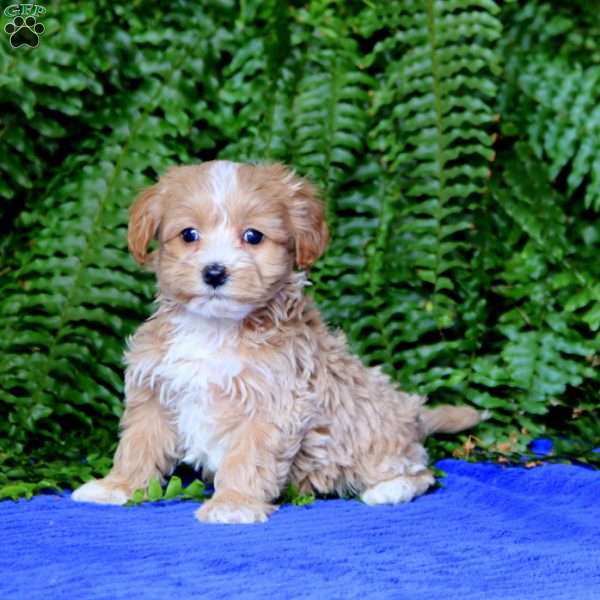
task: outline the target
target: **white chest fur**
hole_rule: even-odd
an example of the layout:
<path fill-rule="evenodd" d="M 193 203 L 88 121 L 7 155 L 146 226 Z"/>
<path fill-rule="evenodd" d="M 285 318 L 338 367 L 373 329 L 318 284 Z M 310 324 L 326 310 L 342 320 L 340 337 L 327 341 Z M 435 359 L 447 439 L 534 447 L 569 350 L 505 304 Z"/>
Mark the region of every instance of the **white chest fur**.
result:
<path fill-rule="evenodd" d="M 215 473 L 222 460 L 229 441 L 225 435 L 220 435 L 217 426 L 217 408 L 210 392 L 211 386 L 218 386 L 226 392 L 231 388 L 232 379 L 242 371 L 242 362 L 237 352 L 238 338 L 238 322 L 227 320 L 207 319 L 191 314 L 172 318 L 173 328 L 164 357 L 153 369 L 152 375 L 159 389 L 161 402 L 174 411 L 179 437 L 179 444 L 182 454 L 182 460 L 197 468 L 203 466 Z"/>

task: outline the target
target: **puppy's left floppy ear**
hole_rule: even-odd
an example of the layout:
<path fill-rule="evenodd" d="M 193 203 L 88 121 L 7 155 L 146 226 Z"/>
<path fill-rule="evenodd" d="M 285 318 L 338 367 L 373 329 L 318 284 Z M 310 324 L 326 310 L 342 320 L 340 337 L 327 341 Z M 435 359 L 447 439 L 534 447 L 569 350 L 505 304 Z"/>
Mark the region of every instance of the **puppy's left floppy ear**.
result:
<path fill-rule="evenodd" d="M 329 233 L 325 218 L 325 213 L 323 204 L 319 198 L 315 187 L 307 180 L 297 176 L 286 170 L 285 182 L 289 187 L 291 194 L 291 199 L 288 209 L 288 213 L 294 231 L 296 258 L 296 262 L 299 268 L 304 269 L 310 267 L 324 252 L 329 240 Z"/>
<path fill-rule="evenodd" d="M 130 216 L 128 228 L 128 243 L 129 249 L 136 261 L 140 264 L 145 264 L 148 259 L 148 246 L 151 240 L 156 237 L 160 220 L 159 184 L 156 184 L 144 190 L 140 193 L 131 207 L 129 212 Z"/>

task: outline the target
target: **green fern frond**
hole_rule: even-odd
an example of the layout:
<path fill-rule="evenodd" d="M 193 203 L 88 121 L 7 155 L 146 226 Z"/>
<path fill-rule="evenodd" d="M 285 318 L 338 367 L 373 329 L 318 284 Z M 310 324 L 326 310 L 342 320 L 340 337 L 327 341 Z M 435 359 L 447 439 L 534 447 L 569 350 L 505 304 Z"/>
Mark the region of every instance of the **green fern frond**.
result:
<path fill-rule="evenodd" d="M 98 76 L 84 59 L 69 51 L 76 43 L 85 58 L 85 52 L 95 40 L 96 26 L 93 11 L 75 11 L 66 4 L 60 22 L 52 15 L 52 6 L 45 21 L 45 36 L 51 36 L 52 44 L 40 44 L 34 52 L 24 53 L 12 48 L 8 43 L 0 43 L 0 102 L 4 107 L 0 121 L 0 198 L 10 199 L 31 189 L 35 181 L 42 177 L 45 165 L 55 152 L 66 150 L 61 144 L 69 143 L 69 128 L 64 125 L 70 119 L 78 119 L 81 129 L 87 129 L 82 115 L 84 108 L 80 93 L 85 90 L 91 97 L 101 95 L 103 88 Z M 0 204 L 0 215 L 6 205 L 5 201 Z M 9 18 L 3 17 L 2 28 Z"/>
<path fill-rule="evenodd" d="M 549 64 L 545 62 L 528 64 L 519 79 L 519 86 L 528 100 L 527 109 L 531 111 L 530 123 L 528 130 L 530 141 L 539 158 L 548 156 L 551 161 L 550 172 L 554 180 L 568 165 L 567 187 L 571 195 L 581 186 L 585 186 L 584 206 L 600 210 L 600 160 L 598 156 L 600 149 L 600 67 L 579 70 L 559 61 Z"/>
<path fill-rule="evenodd" d="M 458 302 L 465 292 L 463 283 L 469 270 L 468 240 L 474 228 L 472 206 L 485 190 L 489 176 L 489 161 L 494 157 L 492 131 L 497 118 L 493 106 L 500 60 L 494 46 L 501 29 L 495 4 L 490 2 L 406 3 L 373 7 L 361 24 L 366 32 L 391 29 L 392 33 L 376 44 L 366 63 L 381 68 L 380 82 L 373 99 L 374 126 L 369 139 L 371 151 L 379 153 L 389 182 L 382 190 L 379 232 L 372 245 L 377 266 L 371 277 L 378 285 L 368 288 L 379 301 L 377 312 L 380 352 L 371 347 L 369 354 L 385 360 L 406 387 L 431 392 L 440 388 L 460 390 L 465 378 L 464 361 L 450 360 L 473 344 L 469 340 L 454 338 L 459 324 Z M 359 319 L 353 330 L 361 328 Z"/>
<path fill-rule="evenodd" d="M 252 2 L 244 4 L 244 9 L 233 33 L 223 45 L 223 50 L 232 56 L 223 73 L 223 85 L 219 91 L 217 113 L 212 119 L 216 126 L 226 134 L 228 143 L 219 154 L 220 158 L 242 161 L 260 162 L 266 160 L 289 161 L 290 146 L 292 142 L 290 134 L 292 105 L 296 87 L 299 51 L 296 45 L 292 46 L 291 32 L 292 24 L 292 14 L 287 2 L 271 0 L 267 2 Z M 266 25 L 258 31 L 249 24 L 255 19 L 264 20 Z"/>
<path fill-rule="evenodd" d="M 336 211 L 334 191 L 338 189 L 340 183 L 359 165 L 365 146 L 364 138 L 369 122 L 369 94 L 375 83 L 371 77 L 361 69 L 362 56 L 357 42 L 351 35 L 347 21 L 338 15 L 343 3 L 315 2 L 307 9 L 299 11 L 298 19 L 303 28 L 301 35 L 311 47 L 305 53 L 302 75 L 298 84 L 298 93 L 294 103 L 294 134 L 293 163 L 322 186 L 329 200 L 330 222 L 335 220 Z"/>
<path fill-rule="evenodd" d="M 508 384 L 519 390 L 517 394 L 519 409 L 529 414 L 545 414 L 566 390 L 567 386 L 579 387 L 585 379 L 598 381 L 597 374 L 589 362 L 581 359 L 592 358 L 599 348 L 598 340 L 591 339 L 569 324 L 575 322 L 575 314 L 561 303 L 572 290 L 565 289 L 563 277 L 550 275 L 545 256 L 529 244 L 507 264 L 503 275 L 505 282 L 496 287 L 497 293 L 509 299 L 514 306 L 500 317 L 499 331 L 510 341 L 502 347 L 500 364 L 505 365 Z"/>
<path fill-rule="evenodd" d="M 494 198 L 520 228 L 549 255 L 560 261 L 568 254 L 569 242 L 566 234 L 567 220 L 561 196 L 549 184 L 549 177 L 544 166 L 536 159 L 527 144 L 517 142 L 511 154 L 506 156 L 502 163 L 502 184 L 499 184 L 500 176 L 493 187 Z"/>
<path fill-rule="evenodd" d="M 600 325 L 598 318 L 600 303 L 598 282 L 599 271 L 593 258 L 596 254 L 595 237 L 586 240 L 583 234 L 579 240 L 567 231 L 568 216 L 565 211 L 566 203 L 550 185 L 551 176 L 547 169 L 535 156 L 525 143 L 517 143 L 511 153 L 501 160 L 502 168 L 492 185 L 492 195 L 499 205 L 519 228 L 535 245 L 546 263 L 553 265 L 553 293 L 561 289 L 561 304 L 568 312 L 586 308 L 586 313 L 579 312 L 577 317 L 580 322 L 587 323 L 592 331 L 597 331 Z M 537 260 L 531 259 L 532 264 Z"/>
<path fill-rule="evenodd" d="M 600 82 L 600 64 L 592 58 L 600 54 L 600 44 L 590 34 L 586 43 L 590 53 L 573 52 L 572 36 L 578 36 L 579 24 L 586 14 L 563 6 L 557 11 L 547 3 L 532 2 L 515 11 L 513 26 L 508 29 L 502 45 L 507 58 L 506 81 L 500 95 L 502 111 L 507 113 L 507 124 L 505 128 L 509 134 L 516 129 L 526 131 L 529 143 L 539 158 L 550 160 L 550 176 L 554 180 L 562 174 L 565 178 L 570 196 L 582 189 L 585 207 L 600 210 Z M 582 46 L 582 40 L 578 38 L 578 48 Z"/>
<path fill-rule="evenodd" d="M 496 78 L 499 71 L 499 54 L 492 49 L 500 34 L 501 27 L 496 15 L 498 8 L 493 2 L 427 3 L 407 3 L 395 17 L 399 30 L 394 37 L 394 43 L 376 47 L 374 61 L 383 60 L 389 64 L 382 87 L 374 100 L 379 122 L 373 133 L 374 146 L 382 152 L 384 163 L 399 176 L 405 207 L 399 214 L 394 249 L 410 267 L 415 278 L 429 285 L 431 309 L 440 328 L 449 327 L 454 321 L 452 293 L 455 288 L 455 273 L 468 267 L 460 252 L 462 241 L 472 226 L 469 208 L 469 201 L 484 192 L 489 172 L 489 162 L 493 157 L 491 131 L 484 131 L 496 121 L 492 102 L 497 89 Z"/>
<path fill-rule="evenodd" d="M 496 419 L 509 421 L 518 418 L 519 426 L 533 435 L 542 433 L 544 425 L 538 419 L 558 407 L 570 408 L 571 404 L 565 397 L 569 389 L 598 387 L 599 378 L 593 364 L 600 347 L 600 338 L 594 333 L 597 323 L 591 319 L 587 329 L 583 326 L 585 315 L 593 314 L 598 299 L 598 289 L 591 256 L 595 253 L 592 245 L 574 244 L 567 226 L 566 202 L 551 186 L 550 176 L 545 167 L 525 143 L 519 143 L 499 157 L 499 168 L 491 186 L 491 199 L 505 212 L 495 214 L 496 243 L 490 249 L 482 248 L 484 268 L 493 272 L 492 293 L 503 299 L 503 304 L 491 296 L 489 303 L 507 307 L 497 318 L 496 335 L 488 330 L 486 348 L 497 348 L 497 354 L 480 355 L 472 362 L 471 385 L 467 395 L 473 402 L 493 410 Z M 573 411 L 581 399 L 577 398 Z"/>

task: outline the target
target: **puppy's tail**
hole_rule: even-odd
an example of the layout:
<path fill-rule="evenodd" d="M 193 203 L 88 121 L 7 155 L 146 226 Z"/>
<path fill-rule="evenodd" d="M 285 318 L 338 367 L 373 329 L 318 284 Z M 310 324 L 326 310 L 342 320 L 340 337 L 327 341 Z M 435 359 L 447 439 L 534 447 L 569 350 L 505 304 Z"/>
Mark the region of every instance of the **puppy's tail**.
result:
<path fill-rule="evenodd" d="M 473 427 L 486 418 L 487 415 L 471 407 L 465 406 L 456 406 L 445 405 L 430 409 L 423 409 L 420 414 L 420 420 L 424 438 L 436 432 L 449 433 L 455 433 Z"/>

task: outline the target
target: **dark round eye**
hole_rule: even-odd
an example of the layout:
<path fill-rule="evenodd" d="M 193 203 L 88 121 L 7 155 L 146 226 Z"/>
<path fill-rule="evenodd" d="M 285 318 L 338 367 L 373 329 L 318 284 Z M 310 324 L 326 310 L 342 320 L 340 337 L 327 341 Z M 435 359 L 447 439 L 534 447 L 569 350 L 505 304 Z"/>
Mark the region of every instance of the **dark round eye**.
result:
<path fill-rule="evenodd" d="M 242 237 L 244 241 L 252 245 L 256 245 L 260 243 L 263 239 L 264 235 L 259 231 L 252 228 L 245 230 Z"/>
<path fill-rule="evenodd" d="M 180 234 L 184 242 L 191 243 L 200 240 L 200 235 L 198 230 L 194 228 L 187 228 L 182 230 Z"/>

